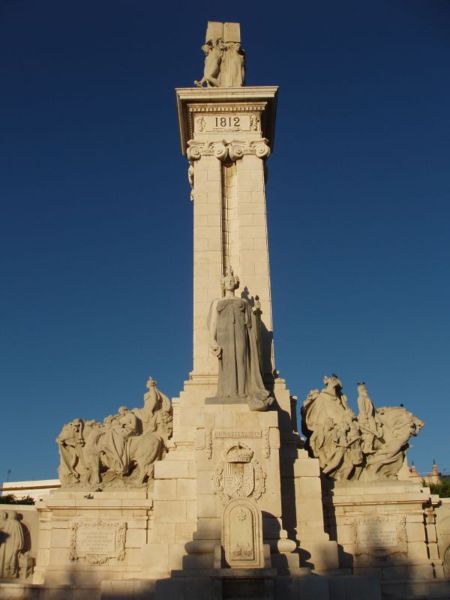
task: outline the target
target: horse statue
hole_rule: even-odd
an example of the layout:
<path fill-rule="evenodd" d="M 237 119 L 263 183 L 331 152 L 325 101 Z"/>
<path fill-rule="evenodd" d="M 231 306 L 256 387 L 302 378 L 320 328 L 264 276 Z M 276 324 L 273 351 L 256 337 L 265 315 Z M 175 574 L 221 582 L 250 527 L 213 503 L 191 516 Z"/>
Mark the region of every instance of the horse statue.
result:
<path fill-rule="evenodd" d="M 117 414 L 105 418 L 101 423 L 94 420 L 76 419 L 64 425 L 57 439 L 60 453 L 59 476 L 63 487 L 85 487 L 97 489 L 108 487 L 133 486 L 143 486 L 153 477 L 154 461 L 163 459 L 171 443 L 170 438 L 172 434 L 172 408 L 169 398 L 156 388 L 156 383 L 151 377 L 147 383 L 148 391 L 144 396 L 144 407 L 130 410 L 126 407 L 120 407 Z"/>
<path fill-rule="evenodd" d="M 369 397 L 365 384 L 358 383 L 358 416 L 349 408 L 347 398 L 342 392 L 342 383 L 335 374 L 324 378 L 325 387 L 321 390 L 313 389 L 308 395 L 302 407 L 303 431 L 307 437 L 307 446 L 311 454 L 318 459 L 323 474 L 337 480 L 361 480 L 396 479 L 404 461 L 410 438 L 418 434 L 424 423 L 403 406 L 376 408 Z"/>

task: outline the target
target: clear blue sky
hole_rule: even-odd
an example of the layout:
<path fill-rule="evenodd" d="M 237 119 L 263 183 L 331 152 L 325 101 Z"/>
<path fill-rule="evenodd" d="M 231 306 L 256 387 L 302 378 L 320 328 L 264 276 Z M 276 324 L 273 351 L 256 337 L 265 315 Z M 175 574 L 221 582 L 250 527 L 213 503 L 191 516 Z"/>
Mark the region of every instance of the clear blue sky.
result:
<path fill-rule="evenodd" d="M 240 21 L 248 62 L 248 84 L 280 84 L 275 152 L 270 159 L 267 191 L 277 367 L 293 393 L 303 400 L 310 388 L 320 387 L 323 374 L 338 372 L 352 404 L 356 397 L 356 381 L 365 380 L 376 406 L 403 403 L 427 423 L 408 456 L 425 472 L 435 457 L 440 467 L 450 469 L 450 395 L 448 387 L 450 347 L 450 3 L 446 0 L 414 0 L 228 1 L 222 4 L 200 1 L 151 3 L 147 0 L 69 1 L 0 0 L 0 392 L 1 398 L 0 481 L 11 468 L 13 480 L 55 477 L 58 460 L 55 438 L 63 424 L 76 416 L 101 419 L 122 404 L 139 407 L 149 374 L 170 397 L 178 394 L 191 368 L 192 274 L 192 208 L 189 198 L 186 160 L 180 155 L 174 88 L 189 85 L 202 74 L 202 45 L 206 20 Z"/>

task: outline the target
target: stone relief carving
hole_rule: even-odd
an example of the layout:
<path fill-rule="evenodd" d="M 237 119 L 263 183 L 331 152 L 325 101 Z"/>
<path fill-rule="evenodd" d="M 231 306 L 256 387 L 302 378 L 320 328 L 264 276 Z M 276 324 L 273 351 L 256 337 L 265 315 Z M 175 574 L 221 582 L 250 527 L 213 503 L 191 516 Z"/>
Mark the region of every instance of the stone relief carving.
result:
<path fill-rule="evenodd" d="M 19 561 L 21 552 L 24 550 L 24 534 L 22 526 L 15 511 L 9 510 L 7 511 L 0 511 L 0 579 L 11 579 L 19 577 Z"/>
<path fill-rule="evenodd" d="M 218 385 L 216 400 L 221 401 L 239 401 L 246 400 L 251 410 L 260 411 L 267 410 L 274 400 L 264 386 L 260 370 L 260 366 L 256 335 L 256 326 L 254 316 L 249 303 L 243 298 L 235 298 L 235 291 L 239 286 L 239 281 L 230 267 L 222 281 L 225 297 L 213 301 L 210 308 L 208 318 L 209 339 L 210 349 L 217 358 L 219 365 Z"/>
<path fill-rule="evenodd" d="M 192 140 L 188 141 L 187 157 L 189 161 L 199 160 L 203 156 L 214 156 L 223 162 L 229 159 L 234 162 L 245 155 L 255 155 L 261 159 L 266 158 L 270 155 L 270 149 L 267 138 L 262 139 L 248 143 L 241 141 L 235 141 L 229 142 L 225 141 L 219 142 L 199 142 Z"/>
<path fill-rule="evenodd" d="M 194 81 L 194 84 L 199 87 L 240 87 L 244 85 L 245 75 L 245 53 L 240 44 L 240 28 L 238 23 L 227 23 L 209 22 L 208 25 L 205 44 L 201 47 L 205 56 L 203 77 L 199 80 Z"/>
<path fill-rule="evenodd" d="M 218 466 L 213 476 L 214 488 L 223 502 L 227 502 L 234 498 L 241 498 L 250 497 L 256 500 L 261 497 L 265 490 L 265 480 L 266 476 L 262 468 L 257 460 L 254 456 L 254 451 L 248 446 L 240 442 L 230 445 L 225 453 L 225 458 Z"/>
<path fill-rule="evenodd" d="M 237 499 L 232 501 L 224 508 L 223 519 L 223 544 L 225 560 L 228 566 L 234 568 L 264 568 L 263 536 L 262 527 L 262 517 L 261 512 L 253 501 L 246 499 Z"/>
<path fill-rule="evenodd" d="M 120 407 L 117 414 L 106 417 L 101 423 L 93 420 L 76 419 L 64 425 L 57 439 L 60 455 L 59 477 L 62 487 L 77 487 L 89 489 L 101 489 L 109 487 L 125 487 L 130 486 L 139 487 L 147 484 L 153 475 L 154 462 L 163 458 L 170 444 L 169 439 L 172 434 L 172 407 L 169 399 L 157 389 L 155 381 L 150 378 L 147 383 L 148 390 L 144 396 L 144 407 L 131 409 Z"/>
<path fill-rule="evenodd" d="M 310 391 L 303 405 L 302 412 L 304 433 L 308 438 L 308 445 L 312 454 L 318 459 L 323 473 L 337 480 L 358 480 L 397 479 L 397 474 L 403 464 L 410 437 L 416 435 L 423 426 L 423 422 L 402 406 L 375 408 L 369 396 L 364 383 L 358 384 L 358 417 L 349 407 L 347 398 L 342 391 L 342 383 L 336 375 L 324 378 L 325 387 L 320 391 L 316 389 Z"/>
<path fill-rule="evenodd" d="M 100 521 L 76 521 L 71 523 L 71 533 L 69 553 L 69 560 L 74 561 L 83 560 L 92 565 L 103 565 L 108 563 L 112 560 L 123 561 L 125 557 L 125 547 L 127 526 L 125 522 Z"/>

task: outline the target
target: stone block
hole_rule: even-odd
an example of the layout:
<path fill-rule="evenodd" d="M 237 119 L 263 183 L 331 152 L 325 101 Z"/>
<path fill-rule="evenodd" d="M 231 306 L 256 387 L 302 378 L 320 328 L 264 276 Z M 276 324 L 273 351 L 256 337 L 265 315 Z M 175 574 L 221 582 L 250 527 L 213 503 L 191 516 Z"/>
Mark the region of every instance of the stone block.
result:
<path fill-rule="evenodd" d="M 276 493 L 272 492 L 266 492 L 263 497 L 260 501 L 261 509 L 262 510 L 269 513 L 275 517 L 281 518 L 281 497 L 279 491 Z"/>
<path fill-rule="evenodd" d="M 425 542 L 425 527 L 423 523 L 406 523 L 406 528 L 407 538 L 408 542 Z"/>
<path fill-rule="evenodd" d="M 175 541 L 175 533 L 176 523 L 154 523 L 152 529 L 150 533 L 150 539 L 152 543 L 166 542 Z"/>
<path fill-rule="evenodd" d="M 338 550 L 336 542 L 331 541 L 320 543 L 316 543 L 309 541 L 304 543 L 301 541 L 300 546 L 302 550 L 309 554 L 308 563 L 317 571 L 325 571 L 338 568 Z"/>
<path fill-rule="evenodd" d="M 197 496 L 196 491 L 197 486 L 197 482 L 193 479 L 180 479 L 176 481 L 176 495 L 177 499 L 182 500 L 195 500 Z"/>
<path fill-rule="evenodd" d="M 169 548 L 169 566 L 170 570 L 183 569 L 183 557 L 187 555 L 186 549 L 185 548 L 185 544 L 171 544 Z"/>
<path fill-rule="evenodd" d="M 212 477 L 212 473 L 209 469 L 208 471 L 202 470 L 204 471 L 198 471 L 197 486 L 197 492 L 199 495 L 206 494 L 214 494 L 214 487 Z"/>
<path fill-rule="evenodd" d="M 196 522 L 187 522 L 185 523 L 179 523 L 175 525 L 175 540 L 178 542 L 190 542 L 193 538 L 193 534 L 196 528 Z"/>
<path fill-rule="evenodd" d="M 300 499 L 304 497 L 308 498 L 321 496 L 321 483 L 320 478 L 316 477 L 301 477 L 297 483 L 296 488 L 296 496 Z"/>
<path fill-rule="evenodd" d="M 214 554 L 210 554 L 194 555 L 186 555 L 183 559 L 183 569 L 212 569 L 214 566 Z"/>
<path fill-rule="evenodd" d="M 328 581 L 324 578 L 311 575 L 305 575 L 297 576 L 293 575 L 288 577 L 280 576 L 275 579 L 275 597 L 284 600 L 297 600 L 311 598 L 315 600 L 331 600 L 329 594 Z"/>
<path fill-rule="evenodd" d="M 197 501 L 193 500 L 187 500 L 186 503 L 186 520 L 188 521 L 192 521 L 196 519 L 197 517 Z"/>
<path fill-rule="evenodd" d="M 146 544 L 147 540 L 147 531 L 144 529 L 139 530 L 133 529 L 128 529 L 126 536 L 126 548 L 132 548 L 130 547 L 141 548 Z"/>
<path fill-rule="evenodd" d="M 355 528 L 350 525 L 339 525 L 337 528 L 337 539 L 338 543 L 344 545 L 349 544 L 353 544 L 355 541 Z"/>
<path fill-rule="evenodd" d="M 197 530 L 194 534 L 194 540 L 209 539 L 221 539 L 221 534 L 222 526 L 221 519 L 217 518 L 213 518 L 207 519 L 203 518 L 198 520 Z"/>
<path fill-rule="evenodd" d="M 182 500 L 169 501 L 161 501 L 155 502 L 154 517 L 155 521 L 162 523 L 174 523 L 185 522 L 187 518 L 186 501 Z"/>
<path fill-rule="evenodd" d="M 175 577 L 157 582 L 154 600 L 170 600 L 174 599 L 199 600 L 210 600 L 214 598 L 213 589 L 213 579 L 206 577 L 193 577 Z"/>
<path fill-rule="evenodd" d="M 429 543 L 436 543 L 437 541 L 437 534 L 435 525 L 430 525 L 426 527 L 426 538 Z"/>
<path fill-rule="evenodd" d="M 424 542 L 413 542 L 408 544 L 408 559 L 411 561 L 415 561 L 421 562 L 429 560 L 428 559 L 427 545 Z"/>
<path fill-rule="evenodd" d="M 63 529 L 53 529 L 51 536 L 51 548 L 63 548 L 65 549 L 69 547 L 70 531 L 68 525 Z"/>
<path fill-rule="evenodd" d="M 218 499 L 216 495 L 207 495 L 205 494 L 198 497 L 197 502 L 197 511 L 199 517 L 204 518 L 217 517 L 220 513 L 218 507 Z"/>
<path fill-rule="evenodd" d="M 294 473 L 296 477 L 319 477 L 320 475 L 319 461 L 316 459 L 309 458 L 307 459 L 297 459 L 294 464 Z"/>
<path fill-rule="evenodd" d="M 156 479 L 154 482 L 154 495 L 153 493 L 154 500 L 177 500 L 177 480 L 173 479 Z"/>
<path fill-rule="evenodd" d="M 168 479 L 185 478 L 189 478 L 189 465 L 188 461 L 166 461 L 160 461 L 155 463 L 155 480 L 160 479 Z"/>
<path fill-rule="evenodd" d="M 169 571 L 169 543 L 149 543 L 141 550 L 142 562 L 142 569 L 144 576 L 150 575 L 152 573 L 163 573 Z"/>
<path fill-rule="evenodd" d="M 381 600 L 381 590 L 378 578 L 360 577 L 354 576 L 329 577 L 329 596 L 330 600 L 360 600 L 364 597 L 364 600 Z"/>

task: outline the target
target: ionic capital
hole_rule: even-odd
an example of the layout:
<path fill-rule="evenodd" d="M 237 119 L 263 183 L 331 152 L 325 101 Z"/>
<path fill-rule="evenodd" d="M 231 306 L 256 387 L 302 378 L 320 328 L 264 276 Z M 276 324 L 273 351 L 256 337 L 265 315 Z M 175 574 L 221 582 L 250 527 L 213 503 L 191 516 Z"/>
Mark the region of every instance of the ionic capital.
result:
<path fill-rule="evenodd" d="M 262 159 L 267 158 L 270 154 L 270 148 L 265 137 L 255 141 L 247 142 L 235 140 L 231 141 L 209 142 L 200 142 L 193 140 L 188 141 L 188 146 L 186 154 L 189 161 L 194 161 L 198 160 L 203 156 L 213 156 L 224 162 L 228 160 L 234 162 L 246 155 L 254 155 Z"/>

